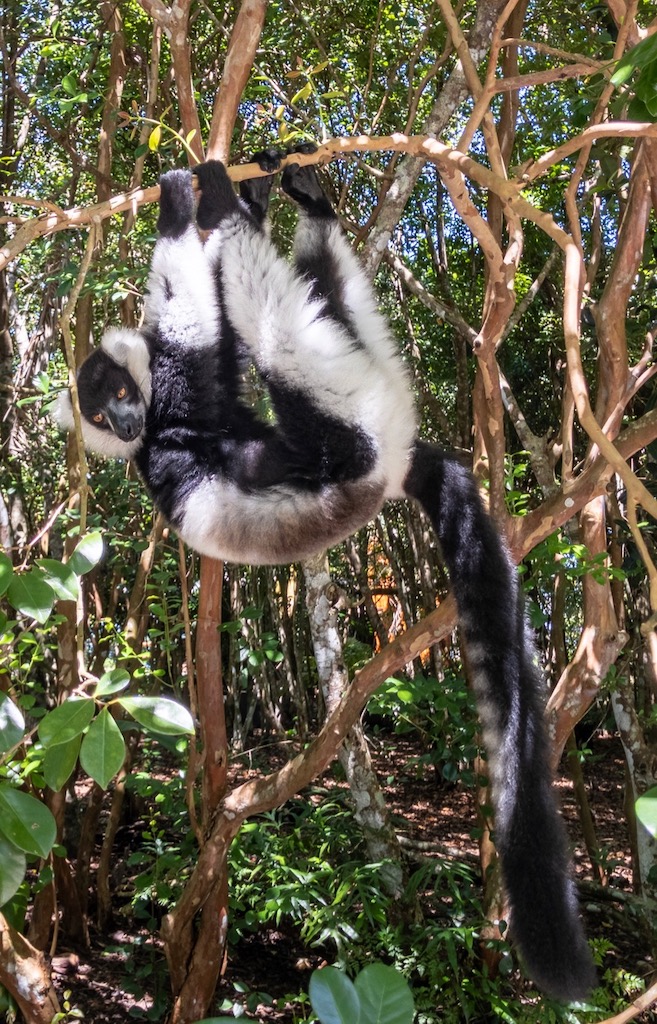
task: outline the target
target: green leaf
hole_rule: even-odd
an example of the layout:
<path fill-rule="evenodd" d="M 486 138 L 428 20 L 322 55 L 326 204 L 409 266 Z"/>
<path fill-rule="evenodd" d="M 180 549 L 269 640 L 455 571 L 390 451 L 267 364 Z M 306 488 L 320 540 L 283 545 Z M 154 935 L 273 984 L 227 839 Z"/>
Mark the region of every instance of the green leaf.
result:
<path fill-rule="evenodd" d="M 5 553 L 0 553 L 0 596 L 3 596 L 7 591 L 13 575 L 13 566 L 11 561 Z"/>
<path fill-rule="evenodd" d="M 0 691 L 0 753 L 4 753 L 21 741 L 25 731 L 25 724 L 23 716 L 19 708 L 8 695 Z"/>
<path fill-rule="evenodd" d="M 291 99 L 289 103 L 293 106 L 295 105 L 300 101 L 304 101 L 308 99 L 312 92 L 312 82 L 307 82 L 301 89 L 297 91 Z"/>
<path fill-rule="evenodd" d="M 404 977 L 395 968 L 379 963 L 374 963 L 362 969 L 355 981 L 355 988 L 360 1000 L 362 1021 L 368 1024 L 412 1024 L 414 1013 L 414 1003 L 411 991 Z"/>
<path fill-rule="evenodd" d="M 80 755 L 80 762 L 83 768 L 102 788 L 106 789 L 110 781 L 122 767 L 125 756 L 125 742 L 118 726 L 107 708 L 103 708 L 99 715 L 95 718 L 83 740 Z"/>
<path fill-rule="evenodd" d="M 83 732 L 90 723 L 95 711 L 95 701 L 90 698 L 70 698 L 48 713 L 41 721 L 38 728 L 38 735 L 45 747 L 66 743 Z"/>
<path fill-rule="evenodd" d="M 646 829 L 653 837 L 657 837 L 657 787 L 653 787 L 637 799 L 635 807 L 636 817 Z"/>
<path fill-rule="evenodd" d="M 76 79 L 74 75 L 68 74 L 63 79 L 61 84 L 65 92 L 72 96 L 76 94 L 78 90 L 78 85 Z"/>
<path fill-rule="evenodd" d="M 154 152 L 159 148 L 162 133 L 162 129 L 160 125 L 157 125 L 150 134 L 148 141 L 148 145 L 150 150 Z"/>
<path fill-rule="evenodd" d="M 53 791 L 58 792 L 65 785 L 74 769 L 80 752 L 81 735 L 78 734 L 66 742 L 54 744 L 46 749 L 43 765 L 44 778 L 47 784 Z"/>
<path fill-rule="evenodd" d="M 366 1024 L 361 1021 L 359 996 L 352 982 L 343 972 L 334 967 L 329 966 L 313 972 L 309 986 L 309 994 L 312 1006 L 322 1024 Z"/>
<path fill-rule="evenodd" d="M 6 904 L 16 893 L 24 878 L 26 869 L 26 857 L 24 852 L 17 847 L 3 835 L 0 835 L 0 906 Z"/>
<path fill-rule="evenodd" d="M 641 123 L 650 122 L 652 119 L 648 110 L 644 102 L 636 97 L 634 97 L 629 105 L 627 115 L 628 120 Z"/>
<path fill-rule="evenodd" d="M 55 820 L 49 809 L 36 798 L 17 789 L 7 783 L 0 782 L 0 832 L 18 848 L 28 854 L 45 858 L 51 850 L 55 842 L 57 830 Z"/>
<path fill-rule="evenodd" d="M 628 79 L 635 68 L 643 68 L 657 60 L 657 35 L 653 34 L 640 42 L 625 54 L 618 63 L 611 81 L 612 85 L 617 86 L 622 84 Z"/>
<path fill-rule="evenodd" d="M 80 590 L 78 577 L 68 563 L 62 563 L 53 559 L 39 559 L 36 563 L 41 570 L 45 580 L 52 589 L 57 597 L 62 600 L 76 601 Z"/>
<path fill-rule="evenodd" d="M 102 557 L 103 553 L 103 541 L 101 531 L 92 531 L 83 537 L 79 542 L 67 563 L 77 575 L 82 575 L 88 572 L 98 564 Z"/>
<path fill-rule="evenodd" d="M 96 687 L 94 694 L 95 698 L 111 695 L 124 689 L 129 685 L 131 677 L 129 673 L 123 669 L 113 669 L 103 674 L 100 679 Z"/>
<path fill-rule="evenodd" d="M 14 608 L 44 624 L 50 615 L 55 599 L 55 595 L 52 589 L 42 578 L 38 570 L 32 569 L 28 572 L 13 576 L 7 589 L 7 597 L 10 603 Z"/>
<path fill-rule="evenodd" d="M 130 696 L 117 699 L 121 706 L 140 724 L 145 728 L 156 733 L 166 735 L 193 734 L 195 729 L 192 717 L 188 710 L 178 703 L 164 697 Z"/>

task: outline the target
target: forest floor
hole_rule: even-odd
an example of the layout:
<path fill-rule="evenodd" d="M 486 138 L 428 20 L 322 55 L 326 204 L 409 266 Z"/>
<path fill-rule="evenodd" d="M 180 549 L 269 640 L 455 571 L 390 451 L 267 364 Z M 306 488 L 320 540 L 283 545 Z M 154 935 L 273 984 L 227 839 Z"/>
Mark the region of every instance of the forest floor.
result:
<path fill-rule="evenodd" d="M 616 966 L 645 977 L 648 985 L 656 967 L 634 917 L 623 913 L 623 897 L 631 893 L 631 872 L 623 793 L 624 766 L 620 744 L 612 736 L 594 741 L 593 758 L 585 768 L 586 788 L 598 838 L 610 869 L 609 896 L 594 882 L 592 869 L 583 844 L 571 781 L 561 772 L 557 780 L 563 811 L 575 847 L 575 863 L 588 936 L 614 940 L 604 966 Z M 86 1024 L 123 1024 L 131 1020 L 164 1019 L 153 1015 L 153 986 L 157 975 L 166 984 L 166 973 L 153 965 L 163 957 L 156 937 L 144 936 L 141 947 L 134 937 L 118 930 L 108 937 L 93 936 L 90 950 L 60 951 L 54 962 L 56 984 L 62 999 L 70 991 L 70 1006 L 81 1012 Z M 380 780 L 395 775 L 395 784 L 385 790 L 391 813 L 404 822 L 403 834 L 422 850 L 448 847 L 472 863 L 479 853 L 470 833 L 475 823 L 472 792 L 443 784 L 438 793 L 433 772 L 420 779 L 413 773 L 400 772 L 399 757 L 413 757 L 412 746 L 395 742 L 396 749 L 374 749 L 372 753 Z M 238 990 L 267 993 L 278 1007 L 258 1005 L 256 1019 L 271 1024 L 290 1024 L 292 1011 L 284 1006 L 285 995 L 307 991 L 311 971 L 326 962 L 321 952 L 307 948 L 293 930 L 281 928 L 264 931 L 231 949 L 219 995 L 231 999 Z M 642 1024 L 657 1023 L 657 1008 L 633 1019 Z M 135 995 L 135 983 L 141 975 L 148 997 L 141 1000 Z M 322 784 L 339 785 L 328 773 Z"/>

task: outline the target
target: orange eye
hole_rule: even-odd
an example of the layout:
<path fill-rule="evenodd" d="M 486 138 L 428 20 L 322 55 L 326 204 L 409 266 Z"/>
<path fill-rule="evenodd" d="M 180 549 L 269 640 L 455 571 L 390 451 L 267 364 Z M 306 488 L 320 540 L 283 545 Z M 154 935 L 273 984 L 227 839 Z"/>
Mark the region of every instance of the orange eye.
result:
<path fill-rule="evenodd" d="M 104 415 L 103 414 L 99 412 L 92 417 L 94 422 L 97 423 L 102 423 L 104 419 Z"/>
<path fill-rule="evenodd" d="M 120 400 L 126 397 L 127 392 L 125 387 L 121 387 L 117 393 L 117 398 Z"/>

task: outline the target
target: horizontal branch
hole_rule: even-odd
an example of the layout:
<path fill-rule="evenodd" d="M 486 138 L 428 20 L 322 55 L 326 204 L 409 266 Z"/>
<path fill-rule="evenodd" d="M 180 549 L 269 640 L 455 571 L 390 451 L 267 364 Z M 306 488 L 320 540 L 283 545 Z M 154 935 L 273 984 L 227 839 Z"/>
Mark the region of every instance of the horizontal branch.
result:
<path fill-rule="evenodd" d="M 333 139 L 322 145 L 312 154 L 294 154 L 283 161 L 282 166 L 289 162 L 304 164 L 323 164 L 347 154 L 363 151 L 397 151 L 423 158 L 436 164 L 444 174 L 453 175 L 456 170 L 507 201 L 515 198 L 527 181 L 534 180 L 556 163 L 598 137 L 657 137 L 657 124 L 643 124 L 627 122 L 608 122 L 589 128 L 557 149 L 551 151 L 523 170 L 522 181 L 508 181 L 470 157 L 428 136 L 408 136 L 402 133 L 381 137 L 359 136 Z M 105 202 L 59 211 L 55 209 L 24 223 L 14 237 L 0 249 L 0 272 L 32 242 L 60 230 L 86 227 L 95 220 L 101 220 L 129 209 L 136 213 L 138 207 L 159 200 L 159 185 L 153 185 L 117 195 Z M 236 182 L 265 175 L 256 163 L 229 166 L 228 175 Z M 5 197 L 0 196 L 0 203 L 7 201 Z"/>

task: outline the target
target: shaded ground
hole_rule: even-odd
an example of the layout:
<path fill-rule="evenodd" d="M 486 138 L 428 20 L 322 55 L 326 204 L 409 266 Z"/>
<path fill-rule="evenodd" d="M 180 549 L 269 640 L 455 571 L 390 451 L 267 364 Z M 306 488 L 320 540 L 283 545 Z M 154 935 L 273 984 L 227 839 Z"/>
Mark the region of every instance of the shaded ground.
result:
<path fill-rule="evenodd" d="M 619 744 L 612 737 L 595 742 L 593 757 L 584 768 L 587 790 L 599 841 L 611 876 L 608 896 L 593 881 L 593 875 L 581 838 L 577 809 L 568 777 L 562 775 L 558 781 L 564 814 L 574 843 L 576 868 L 590 937 L 613 939 L 614 949 L 607 953 L 604 967 L 617 966 L 649 978 L 656 968 L 648 953 L 647 942 L 623 904 L 631 889 L 631 872 L 623 804 L 623 762 Z M 150 1019 L 162 1020 L 167 994 L 163 989 L 159 1006 L 154 984 L 158 974 L 163 987 L 167 985 L 157 941 L 145 935 L 141 947 L 119 930 L 102 942 L 94 935 L 91 950 L 59 955 L 54 962 L 58 990 L 72 992 L 71 1004 L 84 1013 L 84 1020 L 96 1024 L 122 1024 L 150 1009 Z M 392 813 L 405 823 L 400 831 L 411 854 L 425 856 L 442 849 L 472 862 L 477 859 L 477 847 L 470 834 L 475 822 L 472 793 L 437 782 L 433 772 L 417 779 L 414 770 L 400 771 L 400 761 L 413 756 L 412 742 L 396 742 L 397 750 L 373 751 L 380 780 L 395 776 L 395 784 L 385 789 Z M 271 1024 L 289 1024 L 293 1017 L 283 1001 L 286 994 L 306 991 L 311 972 L 325 962 L 322 951 L 306 949 L 293 930 L 268 930 L 242 942 L 230 951 L 220 995 L 229 1002 L 250 992 L 249 1009 Z M 645 1024 L 657 1021 L 657 1013 L 648 1012 L 635 1019 Z M 144 988 L 149 992 L 149 999 L 139 998 Z M 336 785 L 327 776 L 326 785 Z"/>

